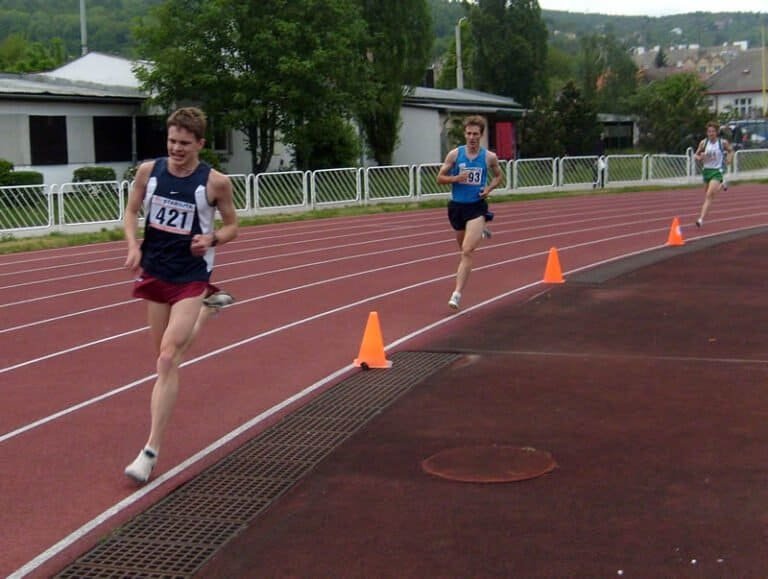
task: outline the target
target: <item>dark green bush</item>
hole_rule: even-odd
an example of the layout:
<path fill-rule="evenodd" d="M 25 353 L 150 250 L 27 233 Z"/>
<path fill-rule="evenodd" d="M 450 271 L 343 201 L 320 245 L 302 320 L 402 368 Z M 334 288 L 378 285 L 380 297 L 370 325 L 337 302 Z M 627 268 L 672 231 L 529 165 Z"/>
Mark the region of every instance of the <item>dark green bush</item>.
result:
<path fill-rule="evenodd" d="M 44 183 L 44 178 L 42 173 L 34 171 L 12 171 L 1 177 L 3 185 L 14 186 L 36 185 L 40 185 Z"/>
<path fill-rule="evenodd" d="M 209 148 L 204 148 L 200 150 L 199 155 L 200 160 L 205 162 L 209 165 L 214 169 L 221 171 L 222 162 L 223 162 L 222 156 L 218 153 Z"/>
<path fill-rule="evenodd" d="M 75 170 L 73 176 L 73 182 L 96 181 L 112 181 L 116 180 L 116 174 L 113 168 L 109 167 L 95 166 L 89 166 L 85 167 L 81 167 Z"/>
<path fill-rule="evenodd" d="M 0 159 L 0 186 L 7 185 L 8 178 L 9 174 L 13 171 L 13 164 L 5 159 Z"/>

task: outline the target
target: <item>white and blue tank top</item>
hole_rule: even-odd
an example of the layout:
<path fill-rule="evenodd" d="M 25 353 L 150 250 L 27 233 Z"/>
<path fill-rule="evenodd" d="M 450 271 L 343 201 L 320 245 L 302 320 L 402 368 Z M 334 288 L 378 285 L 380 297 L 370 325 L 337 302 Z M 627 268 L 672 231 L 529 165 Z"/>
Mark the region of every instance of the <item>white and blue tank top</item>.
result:
<path fill-rule="evenodd" d="M 477 156 L 473 159 L 469 159 L 466 154 L 466 146 L 463 145 L 458 147 L 458 153 L 451 174 L 455 176 L 464 171 L 468 171 L 468 180 L 463 183 L 452 183 L 452 201 L 459 203 L 475 203 L 481 200 L 480 195 L 487 183 L 487 177 L 488 173 L 486 161 L 486 149 L 481 147 Z"/>

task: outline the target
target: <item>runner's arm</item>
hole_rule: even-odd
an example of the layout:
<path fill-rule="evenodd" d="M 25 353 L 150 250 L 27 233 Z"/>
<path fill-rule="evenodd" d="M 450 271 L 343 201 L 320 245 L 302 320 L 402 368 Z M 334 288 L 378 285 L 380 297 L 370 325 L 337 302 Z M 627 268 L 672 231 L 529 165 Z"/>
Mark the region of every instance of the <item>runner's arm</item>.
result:
<path fill-rule="evenodd" d="M 133 272 L 138 271 L 141 260 L 141 254 L 140 243 L 137 237 L 138 231 L 138 218 L 143 200 L 145 195 L 147 183 L 155 161 L 150 161 L 141 164 L 137 171 L 132 185 L 130 189 L 123 220 L 124 235 L 127 243 L 127 254 L 124 266 Z"/>
<path fill-rule="evenodd" d="M 492 177 L 491 181 L 486 186 L 481 194 L 481 198 L 487 198 L 494 189 L 499 186 L 503 179 L 503 173 L 500 166 L 497 155 L 494 153 L 489 151 L 487 154 L 487 159 L 488 167 L 491 173 Z"/>

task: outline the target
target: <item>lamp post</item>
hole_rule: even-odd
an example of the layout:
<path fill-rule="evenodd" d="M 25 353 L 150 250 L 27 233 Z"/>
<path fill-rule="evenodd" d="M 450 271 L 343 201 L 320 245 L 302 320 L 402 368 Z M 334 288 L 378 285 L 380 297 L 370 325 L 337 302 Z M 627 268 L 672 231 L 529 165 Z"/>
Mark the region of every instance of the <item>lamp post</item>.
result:
<path fill-rule="evenodd" d="M 466 17 L 461 17 L 457 22 L 455 29 L 456 60 L 456 85 L 457 89 L 463 89 L 463 72 L 461 56 L 461 23 L 467 19 Z"/>
<path fill-rule="evenodd" d="M 87 36 L 86 15 L 86 11 L 85 0 L 80 0 L 80 16 L 81 38 L 81 56 L 86 55 L 88 51 L 87 44 Z"/>

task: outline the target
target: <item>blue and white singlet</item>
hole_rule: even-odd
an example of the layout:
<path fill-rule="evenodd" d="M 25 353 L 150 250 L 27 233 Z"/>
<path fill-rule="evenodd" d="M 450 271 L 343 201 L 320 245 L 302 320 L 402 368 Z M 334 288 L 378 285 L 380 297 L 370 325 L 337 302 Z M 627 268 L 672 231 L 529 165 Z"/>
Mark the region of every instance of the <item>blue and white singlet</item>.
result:
<path fill-rule="evenodd" d="M 459 203 L 475 203 L 481 200 L 480 195 L 487 183 L 487 178 L 486 149 L 481 147 L 477 156 L 471 160 L 466 156 L 466 146 L 463 145 L 458 147 L 458 153 L 451 174 L 455 176 L 464 171 L 468 172 L 468 180 L 463 183 L 452 183 L 452 201 Z"/>

